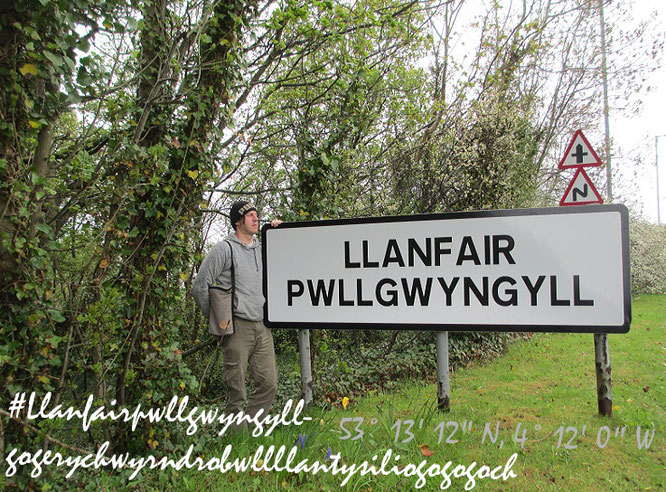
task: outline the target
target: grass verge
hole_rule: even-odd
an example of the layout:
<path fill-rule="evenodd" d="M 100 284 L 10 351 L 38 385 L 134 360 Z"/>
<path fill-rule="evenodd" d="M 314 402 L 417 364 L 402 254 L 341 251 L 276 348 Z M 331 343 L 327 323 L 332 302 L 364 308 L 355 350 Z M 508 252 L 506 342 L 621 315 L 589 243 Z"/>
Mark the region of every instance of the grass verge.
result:
<path fill-rule="evenodd" d="M 128 480 L 131 471 L 115 472 L 108 470 L 77 472 L 71 481 L 64 481 L 65 469 L 50 469 L 53 488 L 151 490 L 317 491 L 324 490 L 376 491 L 413 490 L 419 482 L 419 475 L 406 476 L 424 462 L 422 470 L 444 469 L 444 474 L 425 478 L 422 490 L 440 490 L 452 473 L 450 490 L 559 490 L 663 490 L 666 485 L 666 407 L 666 295 L 637 297 L 633 304 L 634 319 L 629 334 L 610 336 L 614 414 L 611 419 L 597 416 L 593 334 L 540 334 L 512 345 L 503 357 L 481 364 L 474 364 L 451 374 L 451 411 L 443 414 L 436 409 L 436 385 L 414 380 L 401 383 L 390 393 L 372 392 L 362 399 L 352 401 L 344 408 L 309 408 L 304 415 L 313 419 L 300 425 L 279 426 L 269 435 L 256 438 L 246 433 L 202 440 L 189 460 L 219 461 L 229 447 L 227 462 L 255 455 L 260 447 L 284 446 L 287 454 L 294 448 L 293 466 L 305 459 L 331 465 L 339 453 L 338 465 L 359 466 L 366 461 L 378 468 L 387 456 L 387 469 L 396 473 L 376 476 L 357 471 L 341 486 L 347 474 L 276 471 L 214 471 L 190 469 L 140 472 L 135 479 Z M 467 476 L 455 477 L 455 470 L 476 476 L 482 469 L 500 477 L 471 479 Z M 180 447 L 168 456 L 176 462 L 186 451 Z M 273 464 L 264 452 L 262 464 Z M 196 433 L 190 442 L 197 443 Z"/>
<path fill-rule="evenodd" d="M 302 444 L 305 434 L 305 445 L 299 450 L 298 459 L 323 460 L 330 448 L 333 453 L 340 453 L 345 463 L 359 465 L 366 460 L 378 466 L 389 447 L 401 459 L 390 463 L 404 466 L 425 460 L 427 465 L 452 463 L 450 472 L 456 464 L 497 467 L 505 465 L 513 453 L 518 453 L 512 468 L 517 477 L 506 480 L 477 479 L 475 490 L 663 490 L 666 485 L 665 461 L 666 403 L 666 296 L 643 296 L 633 301 L 634 318 L 629 334 L 610 336 L 614 413 L 612 418 L 599 417 L 597 413 L 593 334 L 538 334 L 527 342 L 514 344 L 503 357 L 485 364 L 474 365 L 451 375 L 452 404 L 450 413 L 439 413 L 435 407 L 436 386 L 412 380 L 390 394 L 373 394 L 342 409 L 326 411 L 312 409 L 313 424 L 286 431 L 263 443 Z M 343 476 L 259 472 L 254 474 L 210 475 L 210 484 L 215 488 L 252 489 L 261 485 L 261 490 L 338 490 Z M 373 476 L 360 477 L 358 472 L 342 489 L 353 490 L 412 490 L 419 477 Z M 237 442 L 234 449 L 237 456 L 251 455 L 260 441 Z M 439 490 L 442 479 L 429 477 L 422 490 Z M 462 490 L 468 482 L 468 477 L 452 478 L 451 490 Z"/>

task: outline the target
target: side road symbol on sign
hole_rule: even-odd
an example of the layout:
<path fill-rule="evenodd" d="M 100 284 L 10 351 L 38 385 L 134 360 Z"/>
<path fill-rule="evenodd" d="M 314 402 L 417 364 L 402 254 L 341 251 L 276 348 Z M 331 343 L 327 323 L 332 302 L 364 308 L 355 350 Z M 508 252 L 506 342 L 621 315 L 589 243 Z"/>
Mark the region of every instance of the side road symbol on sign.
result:
<path fill-rule="evenodd" d="M 560 202 L 560 206 L 582 205 L 593 204 L 602 204 L 603 200 L 587 174 L 583 168 L 578 168 L 561 201 Z"/>
<path fill-rule="evenodd" d="M 597 167 L 602 165 L 602 162 L 584 135 L 581 130 L 577 130 L 574 135 L 567 148 L 562 159 L 559 164 L 559 169 L 585 167 Z"/>

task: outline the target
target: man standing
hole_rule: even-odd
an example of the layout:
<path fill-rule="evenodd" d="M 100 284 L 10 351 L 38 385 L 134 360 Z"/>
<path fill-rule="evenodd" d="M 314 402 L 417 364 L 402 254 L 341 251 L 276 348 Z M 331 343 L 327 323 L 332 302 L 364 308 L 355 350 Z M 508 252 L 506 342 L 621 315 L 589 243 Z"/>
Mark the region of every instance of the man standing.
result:
<path fill-rule="evenodd" d="M 232 259 L 234 273 L 233 320 L 234 330 L 233 334 L 223 336 L 222 343 L 225 382 L 228 392 L 225 414 L 241 412 L 247 402 L 246 414 L 253 418 L 261 408 L 267 414 L 272 406 L 277 387 L 277 372 L 272 334 L 263 322 L 262 263 L 261 247 L 255 237 L 259 229 L 259 221 L 256 208 L 246 201 L 238 201 L 232 204 L 230 211 L 230 220 L 235 233 L 227 236 L 225 240 L 215 245 L 203 260 L 192 288 L 192 293 L 206 318 L 209 314 L 209 287 L 216 284 L 228 290 L 232 285 Z M 247 401 L 245 378 L 248 362 L 255 389 Z M 270 223 L 275 227 L 282 221 L 274 220 Z"/>

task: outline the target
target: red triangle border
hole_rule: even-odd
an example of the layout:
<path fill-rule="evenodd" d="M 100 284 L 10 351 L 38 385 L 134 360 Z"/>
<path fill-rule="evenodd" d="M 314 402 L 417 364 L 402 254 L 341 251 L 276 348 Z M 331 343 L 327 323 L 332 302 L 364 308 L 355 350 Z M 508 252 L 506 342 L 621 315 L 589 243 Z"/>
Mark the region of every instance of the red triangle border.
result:
<path fill-rule="evenodd" d="M 590 178 L 583 168 L 577 165 L 577 169 L 559 204 L 561 206 L 571 206 L 582 205 L 599 204 L 603 204 L 603 200 Z M 597 199 L 593 201 L 572 203 L 564 203 L 564 202 L 572 188 L 579 174 L 583 174 L 584 177 Z"/>
<path fill-rule="evenodd" d="M 573 137 L 570 142 L 558 166 L 559 169 L 577 168 L 590 167 L 598 167 L 603 165 L 601 160 L 580 129 L 575 132 Z M 569 154 L 573 146 L 576 139 L 579 135 L 592 153 L 592 155 L 596 161 L 596 163 L 585 164 L 571 165 L 564 165 L 564 162 Z"/>

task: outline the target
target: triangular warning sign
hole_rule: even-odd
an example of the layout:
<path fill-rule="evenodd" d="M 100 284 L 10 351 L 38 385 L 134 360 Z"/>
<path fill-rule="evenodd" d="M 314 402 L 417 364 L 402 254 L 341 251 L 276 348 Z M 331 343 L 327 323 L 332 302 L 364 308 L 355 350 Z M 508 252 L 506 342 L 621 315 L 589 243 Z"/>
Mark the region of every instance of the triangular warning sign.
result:
<path fill-rule="evenodd" d="M 592 183 L 589 177 L 583 168 L 578 168 L 561 201 L 560 202 L 560 206 L 595 204 L 602 204 L 603 200 Z"/>
<path fill-rule="evenodd" d="M 581 130 L 577 130 L 568 146 L 566 151 L 558 167 L 561 169 L 576 167 L 597 167 L 602 165 L 602 162 L 584 135 Z"/>

